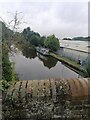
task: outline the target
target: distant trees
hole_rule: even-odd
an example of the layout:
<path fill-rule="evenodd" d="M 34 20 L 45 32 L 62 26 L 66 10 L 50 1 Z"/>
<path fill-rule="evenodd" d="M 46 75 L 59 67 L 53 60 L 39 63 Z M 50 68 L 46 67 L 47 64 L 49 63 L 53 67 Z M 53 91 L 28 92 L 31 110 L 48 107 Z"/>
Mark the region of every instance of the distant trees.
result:
<path fill-rule="evenodd" d="M 35 46 L 40 46 L 38 45 L 44 46 L 44 42 L 46 38 L 45 36 L 40 36 L 40 34 L 36 32 L 32 31 L 30 27 L 28 27 L 24 29 L 22 33 L 26 41 L 27 41 L 31 44 Z"/>
<path fill-rule="evenodd" d="M 32 31 L 30 27 L 28 27 L 24 29 L 23 32 L 22 32 L 25 38 L 29 43 L 33 45 L 38 46 L 40 41 L 40 34 L 33 31 Z"/>
<path fill-rule="evenodd" d="M 58 50 L 60 46 L 59 39 L 54 36 L 56 35 L 51 35 L 47 37 L 44 42 L 44 45 L 50 49 L 52 51 L 57 51 Z"/>
<path fill-rule="evenodd" d="M 83 37 L 76 37 L 72 38 L 72 40 L 85 40 L 85 38 Z"/>
<path fill-rule="evenodd" d="M 90 36 L 86 37 L 85 38 L 86 41 L 90 41 Z"/>
<path fill-rule="evenodd" d="M 78 37 L 68 38 L 64 38 L 61 40 L 76 40 L 79 41 L 77 40 L 82 41 L 90 41 L 90 36 L 86 37 Z"/>
<path fill-rule="evenodd" d="M 63 38 L 63 40 L 71 40 L 71 38 Z"/>
<path fill-rule="evenodd" d="M 47 37 L 43 36 L 40 38 L 40 45 L 43 46 L 44 46 L 44 42 L 46 38 Z"/>
<path fill-rule="evenodd" d="M 59 43 L 59 39 L 54 36 L 56 35 L 51 35 L 47 37 L 44 36 L 40 36 L 40 34 L 36 32 L 32 31 L 30 27 L 28 27 L 24 29 L 22 33 L 24 36 L 27 42 L 28 41 L 31 45 L 38 46 L 44 46 L 48 48 L 52 51 L 57 51 L 59 48 L 60 47 Z"/>
<path fill-rule="evenodd" d="M 34 34 L 30 37 L 30 43 L 35 46 L 38 46 L 39 44 L 40 37 Z"/>
<path fill-rule="evenodd" d="M 85 41 L 90 41 L 90 36 L 86 37 L 76 37 L 72 38 L 72 40 L 76 40 Z"/>

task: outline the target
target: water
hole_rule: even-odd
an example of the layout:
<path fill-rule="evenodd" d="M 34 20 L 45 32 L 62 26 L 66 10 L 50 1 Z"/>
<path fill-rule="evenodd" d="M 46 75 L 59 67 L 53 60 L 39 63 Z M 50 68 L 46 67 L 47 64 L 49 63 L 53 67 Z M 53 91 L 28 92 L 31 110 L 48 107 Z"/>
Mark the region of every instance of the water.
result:
<path fill-rule="evenodd" d="M 23 49 L 17 49 L 17 48 L 12 51 L 13 52 L 9 54 L 10 56 L 10 60 L 14 62 L 15 62 L 15 70 L 18 75 L 20 79 L 20 80 L 24 80 L 41 79 L 56 78 L 78 78 L 79 75 L 65 66 L 64 64 L 54 58 L 50 57 L 46 57 L 36 53 L 36 51 L 32 49 L 27 47 L 28 46 L 24 46 L 24 47 L 21 48 Z"/>

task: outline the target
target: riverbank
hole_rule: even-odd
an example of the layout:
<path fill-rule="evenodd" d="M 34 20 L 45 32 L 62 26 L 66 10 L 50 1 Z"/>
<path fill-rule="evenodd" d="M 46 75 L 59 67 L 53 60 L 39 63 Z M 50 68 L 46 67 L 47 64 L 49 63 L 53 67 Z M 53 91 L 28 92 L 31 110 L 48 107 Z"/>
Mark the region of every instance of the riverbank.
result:
<path fill-rule="evenodd" d="M 62 62 L 71 69 L 79 74 L 84 77 L 86 77 L 85 72 L 81 66 L 81 65 L 76 62 L 69 59 L 65 57 L 58 55 L 54 53 L 50 52 L 50 56 L 51 56 L 57 59 Z"/>

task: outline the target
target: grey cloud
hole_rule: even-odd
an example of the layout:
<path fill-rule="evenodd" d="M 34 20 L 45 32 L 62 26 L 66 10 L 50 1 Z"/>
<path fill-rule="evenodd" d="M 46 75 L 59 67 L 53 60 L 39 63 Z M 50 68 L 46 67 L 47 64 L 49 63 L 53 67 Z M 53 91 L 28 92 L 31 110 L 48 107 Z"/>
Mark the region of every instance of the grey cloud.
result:
<path fill-rule="evenodd" d="M 42 35 L 45 35 L 54 34 L 60 38 L 65 37 L 82 36 L 86 36 L 88 31 L 87 32 L 88 24 L 88 7 L 87 3 L 77 2 L 52 2 L 34 2 L 19 2 L 17 3 L 8 3 L 5 5 L 0 5 L 0 9 L 2 9 L 1 15 L 5 18 L 7 17 L 4 17 L 8 15 L 5 14 L 5 12 L 9 11 L 14 12 L 17 10 L 18 11 L 22 11 L 24 15 L 24 20 L 28 23 L 23 25 L 22 26 L 22 30 L 25 27 L 29 26 L 34 30 L 38 32 Z M 4 12 L 4 15 L 3 14 Z"/>

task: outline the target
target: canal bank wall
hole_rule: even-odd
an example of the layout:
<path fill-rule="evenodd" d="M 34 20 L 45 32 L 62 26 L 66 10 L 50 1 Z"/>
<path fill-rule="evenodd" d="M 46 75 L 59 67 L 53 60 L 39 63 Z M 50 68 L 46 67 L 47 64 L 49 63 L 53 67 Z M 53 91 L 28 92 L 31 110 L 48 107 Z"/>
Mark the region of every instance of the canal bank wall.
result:
<path fill-rule="evenodd" d="M 72 48 L 65 47 L 61 46 L 59 50 L 58 49 L 57 54 L 72 60 L 76 61 L 76 62 L 80 61 L 83 67 L 87 65 L 88 58 L 90 53 L 89 51 L 84 51 Z"/>
<path fill-rule="evenodd" d="M 77 62 L 79 61 L 77 60 L 81 60 L 84 65 L 86 61 L 87 63 L 88 55 L 90 54 L 90 50 L 88 49 L 90 49 L 89 45 L 89 41 L 85 41 L 75 40 L 60 40 L 60 50 L 58 50 L 58 54 L 62 54 L 61 55 L 71 59 Z"/>
<path fill-rule="evenodd" d="M 82 76 L 87 77 L 87 75 L 84 70 L 82 66 L 75 61 L 67 58 L 68 57 L 64 57 L 59 55 L 55 53 L 50 52 L 50 56 L 51 56 L 57 59 L 62 62 L 71 69 L 76 72 Z"/>
<path fill-rule="evenodd" d="M 89 116 L 90 106 L 89 102 L 90 94 L 90 89 L 88 86 L 88 84 L 90 84 L 88 79 L 84 78 L 80 79 L 56 79 L 38 80 L 28 80 L 19 81 L 12 85 L 10 87 L 7 91 L 6 94 L 3 95 L 3 104 L 2 111 L 3 115 L 3 120 L 12 120 L 10 119 L 19 120 L 27 120 L 25 119 L 34 120 L 77 120 L 89 120 Z"/>

